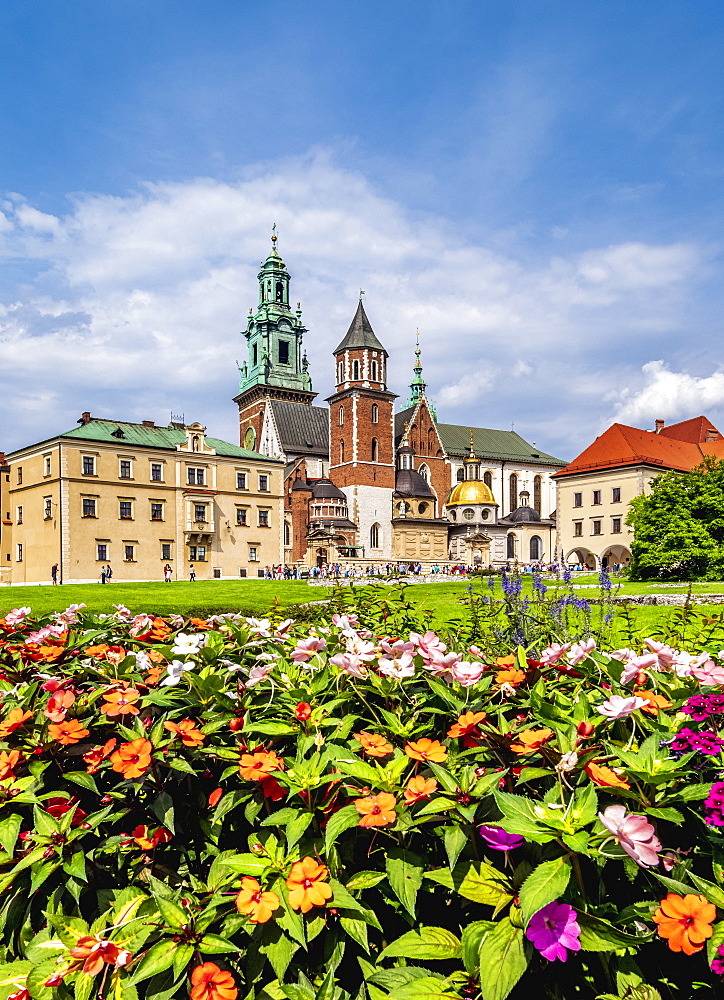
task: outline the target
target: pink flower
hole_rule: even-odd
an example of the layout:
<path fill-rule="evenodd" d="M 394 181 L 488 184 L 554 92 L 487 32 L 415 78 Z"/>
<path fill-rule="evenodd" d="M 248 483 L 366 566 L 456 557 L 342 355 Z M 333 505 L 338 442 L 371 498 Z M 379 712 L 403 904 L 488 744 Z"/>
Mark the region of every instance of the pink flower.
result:
<path fill-rule="evenodd" d="M 643 654 L 639 656 L 632 653 L 622 672 L 620 679 L 620 684 L 627 684 L 637 676 L 639 672 L 651 670 L 658 666 L 658 658 L 655 653 Z"/>
<path fill-rule="evenodd" d="M 637 696 L 624 697 L 619 695 L 612 695 L 608 700 L 597 707 L 596 711 L 600 714 L 612 720 L 626 717 L 636 710 L 649 703 L 647 699 L 643 699 Z"/>
<path fill-rule="evenodd" d="M 642 867 L 649 867 L 658 864 L 659 859 L 658 854 L 662 845 L 656 836 L 654 828 L 643 816 L 627 813 L 624 805 L 611 805 L 606 808 L 603 813 L 599 813 L 599 818 L 603 824 L 613 835 L 619 845 L 634 861 Z"/>
<path fill-rule="evenodd" d="M 453 652 L 447 653 L 440 651 L 433 651 L 429 658 L 427 658 L 424 664 L 424 668 L 434 675 L 440 677 L 449 682 L 453 679 L 453 668 L 461 661 L 461 654 Z"/>
<path fill-rule="evenodd" d="M 309 661 L 316 652 L 325 648 L 327 644 L 325 639 L 317 636 L 311 636 L 306 639 L 298 640 L 295 648 L 291 654 L 291 659 L 298 663 L 305 663 Z"/>
<path fill-rule="evenodd" d="M 335 614 L 332 618 L 332 623 L 343 631 L 346 632 L 355 632 L 359 622 L 358 616 L 354 614 Z"/>
<path fill-rule="evenodd" d="M 448 647 L 441 641 L 437 634 L 431 631 L 427 631 L 423 636 L 416 633 L 410 633 L 410 640 L 417 646 L 418 652 L 428 659 L 439 653 L 444 653 Z"/>
<path fill-rule="evenodd" d="M 367 671 L 364 660 L 359 656 L 348 653 L 337 654 L 329 658 L 329 662 L 352 676 L 363 678 L 367 676 Z"/>
<path fill-rule="evenodd" d="M 580 951 L 580 927 L 576 918 L 576 912 L 570 905 L 553 901 L 535 913 L 531 919 L 526 930 L 526 936 L 543 956 L 550 961 L 558 959 L 565 962 L 569 951 Z"/>
<path fill-rule="evenodd" d="M 562 644 L 553 643 L 542 652 L 539 659 L 540 664 L 546 666 L 557 663 L 571 647 L 572 643 Z"/>
<path fill-rule="evenodd" d="M 671 647 L 652 638 L 646 638 L 643 642 L 647 648 L 657 655 L 660 669 L 665 670 L 669 668 L 678 652 Z"/>
<path fill-rule="evenodd" d="M 573 646 L 566 655 L 570 665 L 574 666 L 586 659 L 596 646 L 595 639 L 590 638 Z"/>
<path fill-rule="evenodd" d="M 479 682 L 485 671 L 486 667 L 484 663 L 477 662 L 459 661 L 452 669 L 452 678 L 464 687 L 470 687 Z"/>
<path fill-rule="evenodd" d="M 716 664 L 710 658 L 702 666 L 693 668 L 691 672 L 694 677 L 704 686 L 720 686 L 724 685 L 724 666 Z"/>
<path fill-rule="evenodd" d="M 244 683 L 247 688 L 252 687 L 264 680 L 273 668 L 273 663 L 258 663 L 250 669 L 248 677 Z"/>
<path fill-rule="evenodd" d="M 27 616 L 31 614 L 31 607 L 21 607 L 12 610 L 5 615 L 4 622 L 9 625 L 16 625 L 21 623 Z"/>
<path fill-rule="evenodd" d="M 87 606 L 84 602 L 80 604 L 72 604 L 67 607 L 65 611 L 57 613 L 54 617 L 54 621 L 58 623 L 69 624 L 75 623 L 78 619 L 78 612 Z"/>
<path fill-rule="evenodd" d="M 392 643 L 382 641 L 381 646 L 382 650 L 389 655 L 378 658 L 378 662 L 380 673 L 398 679 L 414 676 L 415 669 L 413 659 L 415 648 L 414 644 L 408 641 L 398 640 Z"/>

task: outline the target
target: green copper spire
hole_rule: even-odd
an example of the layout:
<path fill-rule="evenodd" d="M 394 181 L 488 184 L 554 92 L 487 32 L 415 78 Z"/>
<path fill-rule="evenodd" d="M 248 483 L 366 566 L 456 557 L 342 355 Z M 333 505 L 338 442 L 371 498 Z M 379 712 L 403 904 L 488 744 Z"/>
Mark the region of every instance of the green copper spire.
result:
<path fill-rule="evenodd" d="M 421 398 L 426 396 L 426 384 L 423 377 L 423 369 L 421 361 L 421 352 L 419 344 L 420 333 L 418 328 L 416 335 L 415 363 L 413 367 L 413 377 L 410 387 L 410 395 L 406 405 L 408 408 L 415 407 Z M 435 404 L 427 398 L 427 402 L 434 419 L 437 420 Z"/>
<path fill-rule="evenodd" d="M 247 326 L 243 333 L 248 345 L 248 361 L 240 366 L 240 393 L 256 385 L 265 385 L 294 390 L 311 391 L 312 387 L 302 346 L 303 334 L 307 331 L 302 323 L 300 302 L 294 312 L 290 307 L 289 300 L 290 275 L 277 250 L 277 231 L 274 223 L 271 237 L 272 247 L 258 274 L 259 288 L 259 300 L 256 314 L 250 309 Z"/>

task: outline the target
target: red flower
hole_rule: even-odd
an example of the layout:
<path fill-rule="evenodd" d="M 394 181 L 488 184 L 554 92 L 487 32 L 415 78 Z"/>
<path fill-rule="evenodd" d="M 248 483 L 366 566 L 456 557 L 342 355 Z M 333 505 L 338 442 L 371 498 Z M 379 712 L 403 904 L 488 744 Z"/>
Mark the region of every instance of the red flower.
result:
<path fill-rule="evenodd" d="M 312 709 L 309 703 L 302 702 L 297 704 L 294 711 L 295 718 L 300 721 L 305 721 L 309 719 L 312 713 Z"/>
<path fill-rule="evenodd" d="M 16 777 L 14 770 L 19 764 L 21 757 L 20 751 L 14 750 L 8 753 L 4 752 L 0 753 L 0 780 L 13 779 Z"/>
<path fill-rule="evenodd" d="M 44 805 L 45 811 L 55 818 L 59 819 L 71 810 L 73 806 L 77 806 L 79 801 L 76 797 L 69 798 L 65 798 L 61 796 L 53 796 L 45 801 Z M 85 820 L 88 814 L 78 806 L 75 811 L 71 824 L 72 827 L 77 827 Z"/>
<path fill-rule="evenodd" d="M 68 709 L 74 704 L 76 697 L 74 690 L 59 690 L 52 694 L 48 702 L 44 711 L 44 715 L 52 722 L 63 722 Z"/>
<path fill-rule="evenodd" d="M 223 789 L 220 787 L 214 790 L 208 797 L 208 807 L 213 808 L 217 805 L 223 794 Z"/>
<path fill-rule="evenodd" d="M 273 801 L 279 801 L 287 795 L 287 790 L 280 784 L 276 778 L 270 776 L 265 778 L 261 782 L 261 786 L 264 797 L 269 798 Z"/>
<path fill-rule="evenodd" d="M 95 773 L 99 768 L 103 760 L 109 757 L 115 748 L 117 741 L 115 738 L 110 738 L 102 747 L 98 746 L 93 748 L 82 756 L 88 766 L 86 771 L 90 774 Z"/>
<path fill-rule="evenodd" d="M 172 834 L 163 827 L 159 827 L 152 830 L 148 826 L 140 825 L 133 830 L 131 835 L 138 846 L 145 850 L 150 850 L 154 848 L 159 844 L 171 842 Z"/>

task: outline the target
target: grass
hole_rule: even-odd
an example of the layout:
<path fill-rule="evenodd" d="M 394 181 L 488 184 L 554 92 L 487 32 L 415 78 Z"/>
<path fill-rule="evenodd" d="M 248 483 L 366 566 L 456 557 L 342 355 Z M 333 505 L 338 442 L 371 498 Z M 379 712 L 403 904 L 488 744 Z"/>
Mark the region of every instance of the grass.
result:
<path fill-rule="evenodd" d="M 240 580 L 236 581 L 178 581 L 171 584 L 160 583 L 113 583 L 109 585 L 87 584 L 39 587 L 16 587 L 0 589 L 0 617 L 13 608 L 28 605 L 37 616 L 60 610 L 71 604 L 85 603 L 90 611 L 111 613 L 115 604 L 123 604 L 135 613 L 152 612 L 161 615 L 173 613 L 204 617 L 210 614 L 241 611 L 254 617 L 266 613 L 275 597 L 285 606 L 321 600 L 330 592 L 327 588 L 317 587 L 311 588 L 303 581 Z"/>

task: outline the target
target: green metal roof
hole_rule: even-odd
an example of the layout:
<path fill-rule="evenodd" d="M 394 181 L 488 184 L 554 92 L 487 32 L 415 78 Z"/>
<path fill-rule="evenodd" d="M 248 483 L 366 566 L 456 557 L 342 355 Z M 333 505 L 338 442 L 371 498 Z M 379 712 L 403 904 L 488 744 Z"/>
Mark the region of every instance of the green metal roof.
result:
<path fill-rule="evenodd" d="M 77 439 L 137 447 L 144 447 L 177 451 L 177 445 L 182 444 L 187 440 L 186 432 L 172 424 L 166 427 L 152 427 L 136 423 L 93 418 L 88 422 L 59 435 L 60 437 Z M 204 441 L 221 456 L 259 461 L 276 462 L 276 460 L 213 437 L 205 436 Z M 122 436 L 114 432 L 123 431 Z"/>
<path fill-rule="evenodd" d="M 534 464 L 563 467 L 566 462 L 544 452 L 528 442 L 515 432 L 488 428 L 471 428 L 467 426 L 439 423 L 435 425 L 447 455 L 463 458 L 470 453 L 470 431 L 473 431 L 475 453 L 482 459 L 518 461 Z M 411 419 L 413 408 L 408 408 L 395 415 L 396 435 L 398 442 L 404 431 L 405 423 Z"/>

